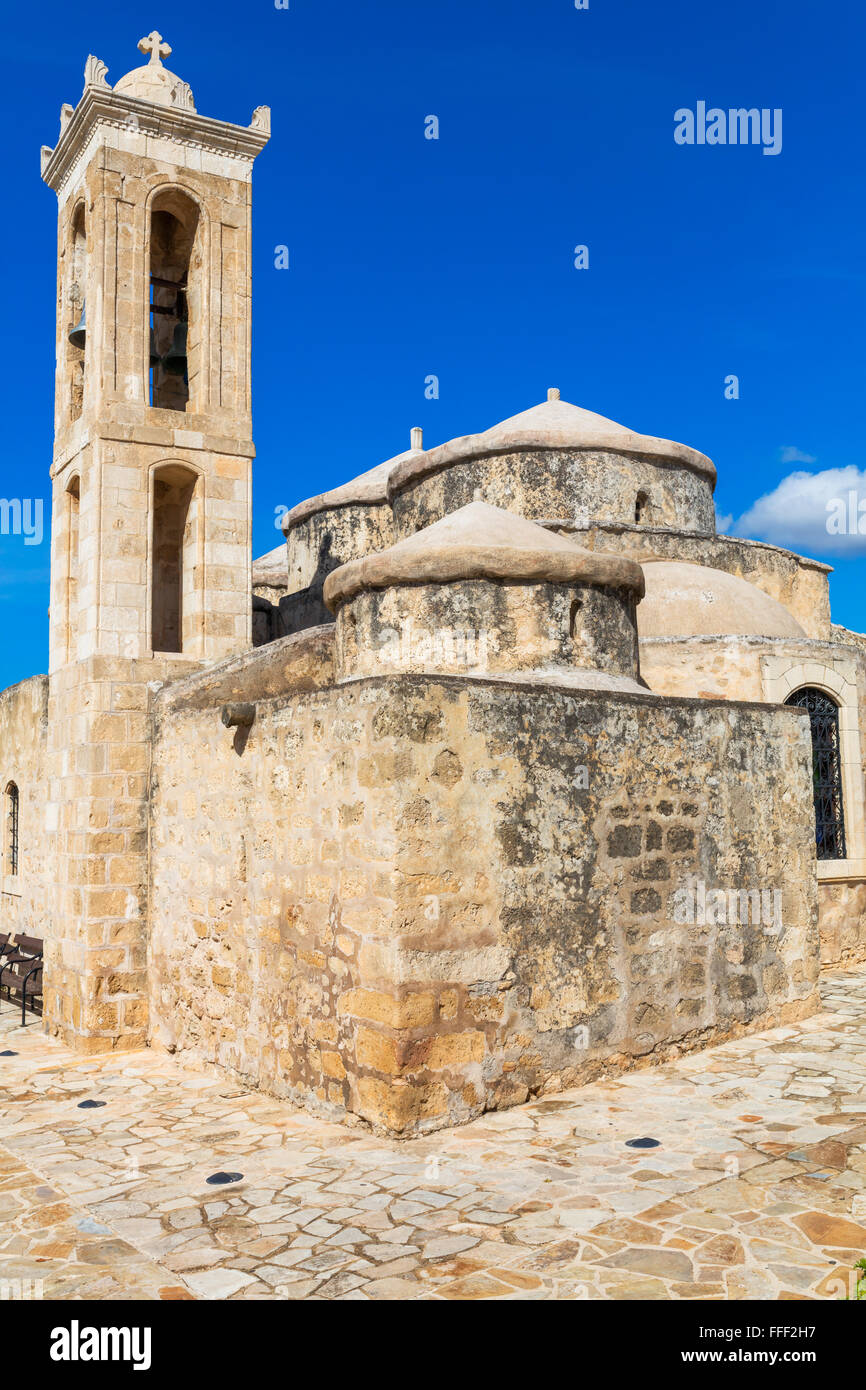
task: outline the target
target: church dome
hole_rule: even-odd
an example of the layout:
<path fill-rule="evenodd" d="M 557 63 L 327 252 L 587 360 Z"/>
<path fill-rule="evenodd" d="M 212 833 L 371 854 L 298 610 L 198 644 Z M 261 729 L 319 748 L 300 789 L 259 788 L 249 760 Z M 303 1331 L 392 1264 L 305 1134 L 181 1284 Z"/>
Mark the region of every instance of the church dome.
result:
<path fill-rule="evenodd" d="M 387 549 L 352 560 L 330 574 L 324 585 L 325 602 L 333 610 L 362 591 L 404 585 L 445 584 L 472 579 L 487 579 L 518 583 L 589 584 L 644 592 L 640 564 L 626 556 L 586 550 L 567 539 L 520 516 L 479 501 L 466 506 Z"/>
<path fill-rule="evenodd" d="M 178 76 L 163 66 L 160 57 L 169 55 L 172 50 L 155 31 L 138 43 L 139 51 L 151 53 L 149 62 L 130 71 L 115 84 L 114 91 L 125 96 L 165 106 L 195 111 L 193 96 L 190 86 Z"/>
<path fill-rule="evenodd" d="M 741 577 L 710 567 L 674 561 L 642 562 L 647 592 L 638 609 L 638 628 L 640 638 L 716 636 L 760 636 L 770 638 L 797 638 L 806 635 L 799 623 L 783 605 Z"/>
<path fill-rule="evenodd" d="M 471 503 L 383 551 L 358 557 L 330 573 L 324 583 L 324 601 L 336 616 L 336 667 L 339 681 L 400 673 L 465 675 L 637 693 L 638 637 L 634 610 L 644 586 L 640 564 L 625 556 L 585 550 L 571 541 L 512 512 L 479 501 Z"/>
<path fill-rule="evenodd" d="M 413 447 L 375 466 L 338 487 L 300 502 L 287 513 L 283 522 L 283 531 L 287 533 L 318 512 L 358 505 L 386 504 L 388 500 L 388 480 L 393 471 L 404 462 L 412 460 L 423 455 L 424 449 Z"/>
<path fill-rule="evenodd" d="M 462 460 L 519 451 L 540 450 L 590 450 L 663 459 L 683 465 L 715 482 L 716 472 L 711 460 L 701 453 L 683 444 L 637 433 L 601 415 L 562 400 L 557 389 L 551 387 L 547 400 L 500 422 L 482 433 L 460 437 L 426 452 L 422 459 L 408 460 L 394 470 L 389 484 L 392 495 L 421 478 Z"/>

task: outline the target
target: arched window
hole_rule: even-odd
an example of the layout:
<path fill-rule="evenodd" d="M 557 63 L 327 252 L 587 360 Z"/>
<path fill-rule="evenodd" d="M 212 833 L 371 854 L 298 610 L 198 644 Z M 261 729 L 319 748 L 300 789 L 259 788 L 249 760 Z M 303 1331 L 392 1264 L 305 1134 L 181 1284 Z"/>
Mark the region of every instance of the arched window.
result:
<path fill-rule="evenodd" d="M 87 275 L 87 248 L 85 210 L 83 204 L 79 204 L 74 212 L 71 227 L 71 238 L 69 268 L 67 284 L 67 306 L 69 321 L 66 345 L 69 386 L 69 408 L 71 421 L 79 418 L 83 410 L 85 375 L 85 299 Z"/>
<path fill-rule="evenodd" d="M 19 791 L 17 785 L 11 781 L 6 787 L 5 798 L 5 829 L 4 864 L 6 875 L 17 876 L 19 869 Z"/>
<path fill-rule="evenodd" d="M 77 657 L 78 619 L 80 505 L 80 479 L 77 475 L 70 482 L 67 488 L 67 558 L 66 631 L 66 657 L 69 661 Z"/>
<path fill-rule="evenodd" d="M 649 495 L 644 491 L 640 491 L 637 495 L 635 502 L 634 519 L 635 524 L 640 524 L 647 519 L 647 515 L 649 506 Z"/>
<path fill-rule="evenodd" d="M 152 206 L 150 224 L 150 339 L 149 343 L 150 405 L 184 412 L 195 395 L 195 385 L 200 363 L 200 293 L 197 272 L 201 257 L 199 246 L 200 219 L 198 209 L 193 201 L 177 189 L 166 189 L 158 194 Z"/>
<path fill-rule="evenodd" d="M 181 465 L 168 464 L 154 473 L 152 551 L 152 598 L 151 617 L 152 649 L 156 652 L 178 653 L 189 651 L 197 615 L 196 599 L 199 504 L 197 488 L 199 475 Z"/>
<path fill-rule="evenodd" d="M 806 687 L 794 692 L 785 703 L 808 711 L 812 738 L 813 790 L 816 824 L 817 857 L 822 860 L 846 858 L 846 849 L 838 707 L 831 697 L 819 689 Z"/>

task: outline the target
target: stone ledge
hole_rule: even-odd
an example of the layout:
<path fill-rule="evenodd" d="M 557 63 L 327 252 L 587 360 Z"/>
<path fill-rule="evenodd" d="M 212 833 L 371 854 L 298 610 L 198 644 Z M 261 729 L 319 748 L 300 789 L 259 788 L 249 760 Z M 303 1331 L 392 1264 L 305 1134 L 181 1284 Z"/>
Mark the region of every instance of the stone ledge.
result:
<path fill-rule="evenodd" d="M 47 184 L 58 193 L 62 189 L 81 150 L 99 126 L 115 127 L 147 136 L 161 136 L 185 145 L 194 145 L 251 164 L 269 140 L 269 132 L 258 126 L 245 127 L 203 116 L 188 110 L 171 109 L 140 99 L 129 97 L 108 88 L 87 87 L 53 150 L 46 151 L 42 177 Z"/>
<path fill-rule="evenodd" d="M 154 708 L 160 715 L 187 709 L 204 709 L 229 701 L 253 702 L 297 691 L 313 691 L 333 684 L 334 627 L 330 624 L 305 630 L 256 648 L 174 682 L 155 694 Z"/>

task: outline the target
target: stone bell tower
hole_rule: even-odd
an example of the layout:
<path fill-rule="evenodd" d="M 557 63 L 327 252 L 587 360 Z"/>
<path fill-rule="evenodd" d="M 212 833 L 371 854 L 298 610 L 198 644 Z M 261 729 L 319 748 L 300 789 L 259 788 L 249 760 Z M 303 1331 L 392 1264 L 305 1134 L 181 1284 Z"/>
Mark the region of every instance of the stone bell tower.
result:
<path fill-rule="evenodd" d="M 56 836 L 55 932 L 46 968 L 46 1015 L 52 1029 L 88 1051 L 140 1044 L 146 1032 L 146 801 L 149 767 L 146 714 L 149 682 L 166 682 L 251 645 L 251 405 L 250 400 L 251 178 L 253 161 L 269 139 L 270 111 L 259 106 L 248 127 L 200 116 L 190 87 L 162 64 L 172 50 L 155 31 L 137 45 L 149 60 L 110 87 L 104 62 L 88 57 L 83 95 L 76 106 L 63 105 L 58 145 L 42 149 L 42 177 L 58 195 L 57 337 L 50 642 L 49 834 Z"/>

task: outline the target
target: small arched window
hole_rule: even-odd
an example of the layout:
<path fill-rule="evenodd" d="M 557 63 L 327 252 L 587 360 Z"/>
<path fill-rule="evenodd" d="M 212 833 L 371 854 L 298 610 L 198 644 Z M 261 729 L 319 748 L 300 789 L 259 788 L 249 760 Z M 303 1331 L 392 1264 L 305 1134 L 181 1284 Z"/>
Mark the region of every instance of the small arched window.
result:
<path fill-rule="evenodd" d="M 641 524 L 646 520 L 649 506 L 649 495 L 644 491 L 640 491 L 637 495 L 635 502 L 634 517 L 635 524 Z"/>
<path fill-rule="evenodd" d="M 192 649 L 199 609 L 197 587 L 200 578 L 197 564 L 200 506 L 197 474 L 181 465 L 166 465 L 154 473 L 153 497 L 151 628 L 153 651 L 169 653 L 181 653 Z"/>
<path fill-rule="evenodd" d="M 817 857 L 822 860 L 846 859 L 846 843 L 839 727 L 839 707 L 829 695 L 817 688 L 805 687 L 795 692 L 787 699 L 786 704 L 804 709 L 809 713 L 812 743 L 813 792 L 815 810 Z"/>
<path fill-rule="evenodd" d="M 19 869 L 19 791 L 17 786 L 13 781 L 6 786 L 5 797 L 5 836 L 4 859 L 6 874 L 12 876 L 17 876 Z"/>

